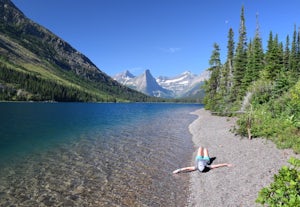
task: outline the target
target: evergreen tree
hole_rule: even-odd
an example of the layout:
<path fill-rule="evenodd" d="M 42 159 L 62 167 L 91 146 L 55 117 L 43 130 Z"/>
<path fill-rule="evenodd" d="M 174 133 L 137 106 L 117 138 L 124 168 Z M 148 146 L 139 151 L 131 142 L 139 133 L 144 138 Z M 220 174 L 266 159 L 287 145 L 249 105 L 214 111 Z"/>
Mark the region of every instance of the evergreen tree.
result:
<path fill-rule="evenodd" d="M 259 78 L 260 71 L 262 71 L 264 67 L 264 53 L 263 49 L 262 40 L 260 36 L 260 32 L 258 20 L 258 14 L 257 16 L 257 25 L 256 32 L 253 44 L 253 52 L 254 66 L 251 71 L 252 79 L 253 82 Z"/>
<path fill-rule="evenodd" d="M 265 64 L 264 73 L 262 73 L 261 78 L 264 79 L 270 79 L 270 72 L 273 68 L 273 61 L 274 57 L 272 56 L 273 54 L 272 52 L 273 48 L 273 44 L 274 46 L 273 41 L 274 43 L 273 36 L 273 32 L 271 31 L 270 30 L 269 37 L 267 44 L 267 50 L 265 56 Z"/>
<path fill-rule="evenodd" d="M 255 65 L 254 52 L 253 44 L 251 38 L 248 44 L 247 57 L 247 62 L 245 74 L 242 81 L 246 89 L 249 86 L 253 79 L 252 78 L 252 74 L 255 69 Z"/>
<path fill-rule="evenodd" d="M 220 49 L 218 44 L 216 43 L 214 43 L 214 49 L 211 56 L 210 60 L 209 60 L 211 75 L 213 81 L 211 83 L 213 89 L 216 93 L 219 89 L 220 85 L 221 65 L 220 54 Z"/>
<path fill-rule="evenodd" d="M 268 49 L 266 53 L 266 60 L 265 73 L 265 77 L 263 77 L 272 81 L 276 80 L 276 79 L 279 75 L 281 71 L 284 67 L 283 50 L 283 44 L 278 42 L 278 36 L 277 34 L 273 40 L 273 38 L 272 31 L 269 36 L 268 47 Z"/>
<path fill-rule="evenodd" d="M 211 57 L 209 61 L 210 66 L 209 70 L 211 74 L 210 79 L 205 84 L 205 89 L 206 95 L 204 101 L 205 105 L 206 103 L 206 108 L 211 110 L 215 110 L 217 105 L 217 102 L 219 98 L 217 93 L 219 92 L 220 84 L 221 66 L 222 68 L 220 57 L 220 49 L 218 44 L 214 42 L 214 49 L 212 53 Z"/>
<path fill-rule="evenodd" d="M 248 52 L 247 59 L 248 57 L 246 71 L 243 81 L 243 85 L 244 84 L 246 89 L 253 81 L 255 81 L 259 79 L 260 70 L 261 71 L 262 71 L 264 67 L 264 54 L 262 45 L 262 41 L 260 35 L 258 20 L 258 15 L 256 16 L 257 20 L 257 23 L 255 37 L 252 44 L 252 42 L 251 41 L 248 47 Z"/>
<path fill-rule="evenodd" d="M 298 63 L 297 58 L 298 54 L 297 47 L 298 49 L 297 42 L 297 36 L 296 25 L 294 28 L 293 38 L 291 46 L 291 50 L 289 58 L 289 68 L 291 79 L 294 79 L 297 73 L 296 70 L 297 72 L 297 67 Z"/>
<path fill-rule="evenodd" d="M 295 74 L 294 74 L 296 78 L 295 77 L 295 82 L 299 79 L 300 75 L 300 33 L 298 30 L 297 40 L 297 44 L 296 55 L 296 59 L 297 65 L 295 69 Z"/>
<path fill-rule="evenodd" d="M 232 97 L 236 99 L 237 100 L 241 100 L 244 94 L 243 83 L 242 81 L 244 77 L 247 63 L 247 46 L 246 29 L 245 24 L 244 9 L 244 5 L 241 10 L 240 23 L 239 35 L 239 39 L 236 50 L 234 61 L 234 68 L 233 72 L 234 78 L 233 84 Z"/>
<path fill-rule="evenodd" d="M 287 35 L 286 40 L 284 55 L 283 59 L 285 72 L 287 72 L 289 70 L 289 66 L 290 50 L 290 42 L 289 35 Z"/>
<path fill-rule="evenodd" d="M 227 96 L 230 92 L 232 88 L 233 84 L 233 68 L 234 50 L 234 33 L 232 28 L 230 28 L 228 34 L 227 53 L 227 60 L 222 70 L 221 88 L 223 88 L 225 96 L 226 94 Z"/>

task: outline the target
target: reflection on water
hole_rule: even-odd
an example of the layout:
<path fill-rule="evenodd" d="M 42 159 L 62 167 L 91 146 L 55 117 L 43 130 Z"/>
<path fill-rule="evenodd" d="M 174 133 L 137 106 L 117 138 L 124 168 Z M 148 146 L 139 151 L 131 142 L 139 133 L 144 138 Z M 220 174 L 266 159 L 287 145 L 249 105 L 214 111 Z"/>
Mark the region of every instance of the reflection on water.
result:
<path fill-rule="evenodd" d="M 191 105 L 162 110 L 154 116 L 150 115 L 140 117 L 122 124 L 105 127 L 95 127 L 91 130 L 73 134 L 66 141 L 61 143 L 54 148 L 32 153 L 17 161 L 6 165 L 0 171 L 0 206 L 123 206 L 184 206 L 187 200 L 189 180 L 188 176 L 174 177 L 171 172 L 176 168 L 184 165 L 191 160 L 193 149 L 190 135 L 188 131 L 188 126 L 195 117 L 188 113 L 200 106 Z"/>

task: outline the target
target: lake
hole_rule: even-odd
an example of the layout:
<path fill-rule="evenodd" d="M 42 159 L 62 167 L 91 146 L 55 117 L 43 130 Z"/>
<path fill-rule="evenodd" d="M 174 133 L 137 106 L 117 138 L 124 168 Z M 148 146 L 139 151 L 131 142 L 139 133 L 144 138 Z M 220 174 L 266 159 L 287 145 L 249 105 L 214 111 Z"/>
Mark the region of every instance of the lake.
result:
<path fill-rule="evenodd" d="M 188 127 L 197 117 L 189 114 L 203 106 L 198 104 L 141 103 L 0 103 L 0 206 L 161 206 L 182 206 L 186 204 L 189 192 L 189 176 L 173 176 L 172 171 L 177 168 L 191 163 L 192 155 L 195 150 Z"/>

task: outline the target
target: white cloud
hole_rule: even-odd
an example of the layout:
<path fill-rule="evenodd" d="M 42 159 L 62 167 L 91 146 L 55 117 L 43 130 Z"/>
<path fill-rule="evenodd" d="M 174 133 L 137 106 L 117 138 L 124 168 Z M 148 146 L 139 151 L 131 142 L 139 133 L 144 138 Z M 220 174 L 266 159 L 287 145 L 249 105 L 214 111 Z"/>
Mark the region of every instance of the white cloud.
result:
<path fill-rule="evenodd" d="M 160 48 L 163 52 L 170 53 L 175 53 L 180 51 L 181 49 L 182 48 L 171 47 L 169 48 Z"/>

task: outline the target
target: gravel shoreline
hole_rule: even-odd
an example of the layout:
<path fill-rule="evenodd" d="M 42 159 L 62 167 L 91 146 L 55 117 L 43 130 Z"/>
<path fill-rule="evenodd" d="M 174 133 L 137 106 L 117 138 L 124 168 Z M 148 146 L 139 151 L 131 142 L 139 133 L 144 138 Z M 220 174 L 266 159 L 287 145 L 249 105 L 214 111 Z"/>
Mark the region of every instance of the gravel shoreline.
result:
<path fill-rule="evenodd" d="M 216 158 L 213 162 L 214 164 L 223 163 L 231 163 L 235 166 L 229 167 L 218 168 L 205 173 L 201 173 L 197 171 L 181 175 L 184 176 L 191 176 L 190 181 L 190 195 L 187 206 L 194 207 L 200 207 L 233 206 L 260 206 L 255 203 L 259 190 L 264 187 L 269 185 L 273 181 L 273 177 L 283 165 L 287 165 L 287 160 L 292 156 L 300 158 L 299 155 L 294 154 L 292 150 L 280 150 L 276 148 L 275 144 L 265 139 L 258 138 L 250 140 L 237 136 L 230 132 L 235 124 L 235 118 L 221 117 L 211 115 L 209 111 L 201 109 L 193 113 L 199 117 L 188 127 L 193 136 L 193 142 L 197 148 L 201 146 L 208 148 L 210 156 Z M 196 152 L 196 147 L 195 152 L 191 163 L 186 163 L 193 165 Z"/>

